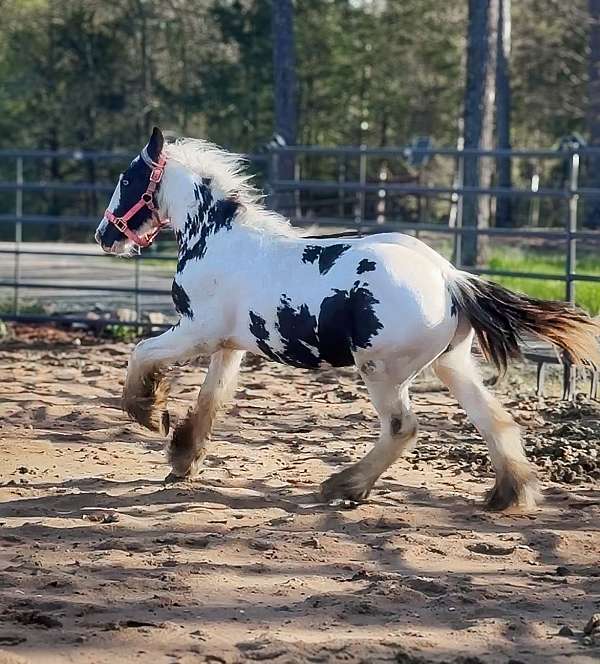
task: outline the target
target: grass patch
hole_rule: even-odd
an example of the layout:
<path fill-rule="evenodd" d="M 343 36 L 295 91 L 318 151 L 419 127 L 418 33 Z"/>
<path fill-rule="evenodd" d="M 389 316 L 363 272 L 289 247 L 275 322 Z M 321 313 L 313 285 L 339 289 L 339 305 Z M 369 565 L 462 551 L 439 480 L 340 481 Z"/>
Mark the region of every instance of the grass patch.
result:
<path fill-rule="evenodd" d="M 42 305 L 42 304 L 34 300 L 30 300 L 19 297 L 19 314 L 26 315 L 45 315 L 46 311 Z M 0 301 L 0 314 L 11 315 L 15 313 L 14 308 L 14 298 L 6 298 Z"/>
<path fill-rule="evenodd" d="M 112 339 L 116 341 L 127 342 L 127 343 L 132 342 L 143 336 L 146 331 L 143 326 L 135 326 L 115 324 L 105 325 L 102 331 L 102 336 Z"/>
<path fill-rule="evenodd" d="M 565 255 L 558 253 L 525 252 L 519 249 L 494 250 L 488 264 L 491 269 L 548 274 L 563 274 L 565 269 Z M 540 280 L 516 277 L 500 277 L 492 276 L 491 279 L 509 288 L 540 299 L 564 300 L 566 286 L 564 282 L 549 280 Z M 575 282 L 576 303 L 592 315 L 598 315 L 600 311 L 600 283 L 588 282 Z M 600 276 L 600 259 L 592 256 L 585 256 L 577 260 L 576 269 L 578 274 Z"/>

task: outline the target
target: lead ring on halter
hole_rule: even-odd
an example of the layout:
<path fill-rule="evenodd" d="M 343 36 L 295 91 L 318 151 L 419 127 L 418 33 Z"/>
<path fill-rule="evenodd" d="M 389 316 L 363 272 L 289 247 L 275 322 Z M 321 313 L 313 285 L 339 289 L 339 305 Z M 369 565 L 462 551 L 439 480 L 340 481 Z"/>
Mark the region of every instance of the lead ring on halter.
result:
<path fill-rule="evenodd" d="M 143 161 L 152 169 L 146 190 L 135 204 L 119 218 L 107 209 L 104 216 L 122 233 L 135 244 L 143 248 L 150 246 L 157 235 L 168 223 L 168 219 L 161 220 L 156 213 L 156 207 L 154 203 L 154 195 L 163 176 L 167 158 L 161 153 L 157 161 L 150 159 L 145 147 L 141 154 Z M 141 236 L 128 226 L 128 222 L 142 207 L 147 207 L 152 213 L 153 228 L 147 233 Z"/>

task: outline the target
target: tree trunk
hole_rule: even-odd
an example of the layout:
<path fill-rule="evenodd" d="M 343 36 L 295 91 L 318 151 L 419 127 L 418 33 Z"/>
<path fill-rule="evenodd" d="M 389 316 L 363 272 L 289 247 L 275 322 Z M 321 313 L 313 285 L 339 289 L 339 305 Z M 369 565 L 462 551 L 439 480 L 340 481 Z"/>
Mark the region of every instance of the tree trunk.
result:
<path fill-rule="evenodd" d="M 588 72 L 589 78 L 587 120 L 589 139 L 589 146 L 600 147 L 600 0 L 588 0 L 588 6 L 590 23 L 589 30 L 589 51 Z M 600 198 L 585 198 L 585 222 L 587 226 L 594 228 L 600 228 Z M 600 188 L 600 155 L 591 155 L 588 159 L 588 168 L 587 187 Z"/>
<path fill-rule="evenodd" d="M 139 20 L 140 40 L 140 77 L 139 81 L 141 105 L 140 111 L 139 126 L 142 136 L 138 138 L 138 142 L 146 141 L 152 129 L 153 125 L 152 80 L 151 62 L 152 54 L 149 42 L 148 16 L 146 3 L 142 0 L 136 0 L 137 18 Z"/>
<path fill-rule="evenodd" d="M 275 113 L 275 133 L 279 135 L 288 146 L 296 145 L 297 127 L 297 82 L 294 31 L 294 10 L 292 0 L 272 0 L 272 25 Z M 271 174 L 278 179 L 292 180 L 294 176 L 294 169 L 295 161 L 292 155 L 282 155 L 277 161 L 276 173 Z M 294 192 L 289 192 L 277 195 L 277 205 L 284 214 L 290 214 L 294 208 Z"/>
<path fill-rule="evenodd" d="M 492 149 L 497 41 L 498 7 L 499 0 L 469 0 L 469 11 L 467 45 L 467 65 L 464 110 L 464 149 Z M 464 198 L 463 209 L 463 226 L 485 228 L 489 226 L 490 201 L 489 195 L 466 194 Z M 464 183 L 465 187 L 490 187 L 494 160 L 488 158 L 480 158 L 476 156 L 465 156 Z M 479 239 L 475 233 L 468 233 L 464 235 L 462 246 L 462 265 L 473 266 L 485 259 L 486 239 L 483 235 Z"/>
<path fill-rule="evenodd" d="M 511 0 L 499 0 L 497 45 L 496 82 L 496 120 L 497 148 L 507 150 L 511 148 L 510 136 L 511 126 L 511 97 L 510 74 L 511 24 Z M 496 227 L 509 227 L 513 226 L 512 215 L 512 200 L 508 197 L 498 197 L 496 204 Z M 498 186 L 509 189 L 512 185 L 511 166 L 511 157 L 497 158 L 497 176 Z"/>

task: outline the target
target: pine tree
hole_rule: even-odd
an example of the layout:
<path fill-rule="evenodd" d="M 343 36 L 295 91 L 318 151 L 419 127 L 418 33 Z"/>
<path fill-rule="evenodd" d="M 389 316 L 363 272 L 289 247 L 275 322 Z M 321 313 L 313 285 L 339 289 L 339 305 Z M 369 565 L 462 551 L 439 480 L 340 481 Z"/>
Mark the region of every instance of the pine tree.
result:
<path fill-rule="evenodd" d="M 464 110 L 464 149 L 491 149 L 493 133 L 494 85 L 497 45 L 498 6 L 499 0 L 469 0 L 469 9 L 467 39 L 467 65 Z M 488 195 L 465 194 L 463 206 L 463 227 L 487 228 L 489 224 L 490 199 Z M 493 163 L 489 158 L 482 158 L 472 155 L 465 156 L 464 177 L 464 187 L 490 187 Z M 462 245 L 462 263 L 466 266 L 473 266 L 484 259 L 485 240 L 474 233 L 464 233 Z"/>

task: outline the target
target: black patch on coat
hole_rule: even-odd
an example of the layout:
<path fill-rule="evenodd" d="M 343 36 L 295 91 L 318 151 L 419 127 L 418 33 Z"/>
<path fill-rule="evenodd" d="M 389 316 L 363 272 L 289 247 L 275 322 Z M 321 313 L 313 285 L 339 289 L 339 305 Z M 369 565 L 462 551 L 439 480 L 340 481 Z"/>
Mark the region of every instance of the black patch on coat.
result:
<path fill-rule="evenodd" d="M 188 295 L 182 286 L 181 286 L 174 280 L 173 280 L 171 292 L 176 311 L 181 315 L 185 316 L 193 320 L 193 312 L 190 305 L 190 300 Z"/>
<path fill-rule="evenodd" d="M 358 280 L 350 291 L 334 289 L 335 294 L 323 300 L 320 310 L 318 327 L 319 347 L 322 359 L 326 361 L 333 366 L 348 366 L 353 364 L 352 352 L 360 348 L 366 348 L 371 346 L 371 340 L 383 326 L 374 312 L 374 305 L 380 303 L 368 289 L 366 284 L 360 285 Z"/>
<path fill-rule="evenodd" d="M 317 322 L 315 316 L 311 315 L 307 305 L 303 304 L 295 310 L 290 301 L 284 294 L 281 299 L 281 303 L 277 310 L 277 320 L 276 327 L 280 334 L 284 348 L 282 355 L 284 363 L 303 368 L 317 368 L 321 362 L 318 352 L 318 339 L 316 334 Z"/>
<path fill-rule="evenodd" d="M 376 263 L 367 259 L 362 259 L 359 263 L 356 271 L 358 275 L 365 272 L 374 271 L 376 268 Z"/>
<path fill-rule="evenodd" d="M 176 235 L 179 246 L 179 252 L 177 268 L 177 273 L 181 273 L 189 260 L 203 258 L 206 252 L 208 239 L 223 229 L 232 230 L 232 221 L 239 208 L 240 204 L 234 199 L 220 199 L 215 202 L 209 188 L 205 185 L 194 184 L 194 195 L 198 203 L 198 208 L 195 214 L 188 213 L 187 218 L 182 231 L 178 231 Z"/>
<path fill-rule="evenodd" d="M 348 292 L 344 290 L 335 290 L 335 294 L 325 298 L 321 304 L 318 322 L 319 350 L 323 360 L 336 367 L 353 365 L 352 346 L 352 313 L 349 305 Z"/>
<path fill-rule="evenodd" d="M 320 246 L 313 245 L 309 245 L 305 247 L 302 257 L 302 263 L 309 263 L 307 262 L 313 263 L 317 260 L 320 254 L 322 249 Z"/>
<path fill-rule="evenodd" d="M 302 259 L 304 263 L 308 262 L 313 263 L 318 259 L 318 263 L 319 271 L 321 275 L 327 274 L 337 260 L 345 251 L 349 249 L 351 245 L 347 244 L 334 244 L 326 246 L 307 245 L 303 252 Z"/>
<path fill-rule="evenodd" d="M 321 304 L 318 318 L 311 314 L 306 304 L 294 307 L 289 299 L 284 294 L 277 309 L 275 326 L 281 338 L 283 349 L 279 354 L 268 345 L 270 335 L 266 328 L 266 320 L 254 312 L 250 312 L 250 331 L 257 341 L 257 346 L 266 356 L 279 362 L 302 368 L 311 369 L 317 368 L 323 361 L 335 366 L 351 366 L 354 362 L 352 351 L 371 346 L 371 340 L 383 326 L 375 314 L 373 307 L 379 302 L 368 289 L 366 284 L 360 285 L 358 280 L 350 290 L 335 289 L 332 296 L 325 297 Z"/>
<path fill-rule="evenodd" d="M 268 343 L 270 336 L 269 332 L 266 329 L 266 320 L 251 310 L 249 313 L 250 321 L 249 329 L 252 335 L 255 337 L 258 348 L 268 357 L 274 361 L 281 362 L 281 358 L 271 349 Z"/>
<path fill-rule="evenodd" d="M 356 281 L 348 296 L 353 316 L 353 332 L 352 336 L 353 344 L 353 351 L 357 348 L 366 348 L 371 346 L 371 340 L 383 326 L 375 314 L 374 309 L 374 305 L 380 303 L 368 289 L 365 282 L 361 287 L 358 281 Z"/>

